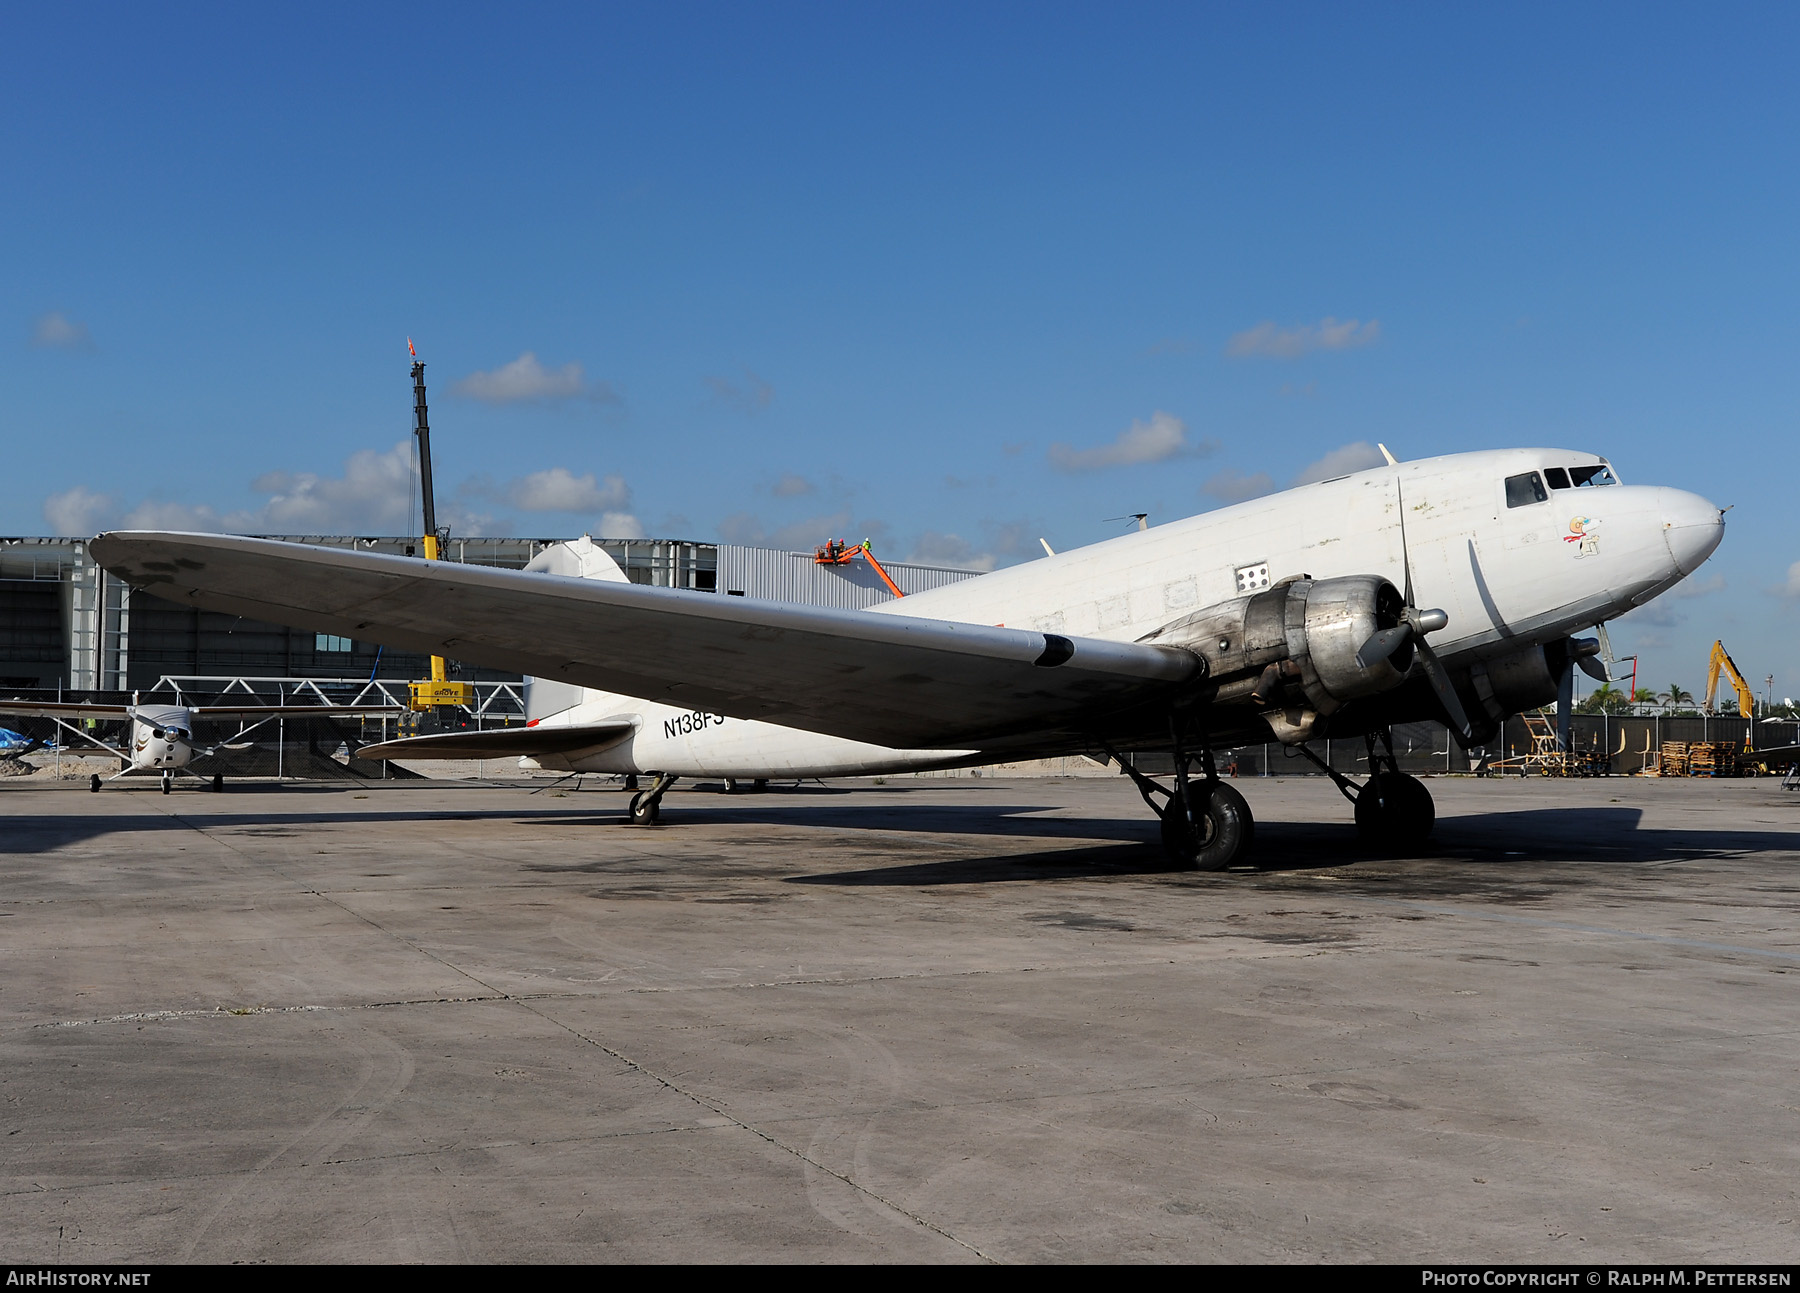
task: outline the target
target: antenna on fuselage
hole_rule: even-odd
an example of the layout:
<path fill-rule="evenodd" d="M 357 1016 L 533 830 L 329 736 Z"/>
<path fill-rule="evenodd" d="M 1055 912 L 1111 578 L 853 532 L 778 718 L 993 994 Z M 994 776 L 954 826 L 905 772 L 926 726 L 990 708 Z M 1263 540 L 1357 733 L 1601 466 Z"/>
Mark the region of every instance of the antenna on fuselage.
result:
<path fill-rule="evenodd" d="M 1148 513 L 1134 513 L 1112 518 L 1104 518 L 1103 523 L 1128 520 L 1136 520 L 1138 532 L 1147 530 Z"/>

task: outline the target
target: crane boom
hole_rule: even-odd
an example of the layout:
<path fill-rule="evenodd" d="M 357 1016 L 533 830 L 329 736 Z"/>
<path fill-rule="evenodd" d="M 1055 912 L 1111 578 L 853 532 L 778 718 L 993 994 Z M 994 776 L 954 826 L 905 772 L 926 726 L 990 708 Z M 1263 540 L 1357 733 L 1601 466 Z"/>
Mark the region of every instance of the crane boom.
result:
<path fill-rule="evenodd" d="M 1709 662 L 1707 686 L 1703 708 L 1709 713 L 1716 712 L 1717 695 L 1721 671 L 1728 675 L 1736 691 L 1740 716 L 1747 719 L 1754 717 L 1754 693 L 1741 674 L 1722 644 L 1722 640 L 1716 640 L 1713 645 Z"/>

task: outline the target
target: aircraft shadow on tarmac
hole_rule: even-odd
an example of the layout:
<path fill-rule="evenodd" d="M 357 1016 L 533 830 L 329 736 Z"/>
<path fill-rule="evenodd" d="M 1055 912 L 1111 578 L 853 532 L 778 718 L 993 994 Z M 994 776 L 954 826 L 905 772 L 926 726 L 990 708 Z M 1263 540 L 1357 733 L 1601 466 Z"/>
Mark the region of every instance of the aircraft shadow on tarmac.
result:
<path fill-rule="evenodd" d="M 857 804 L 787 802 L 792 791 L 766 797 L 722 799 L 714 803 L 685 796 L 665 802 L 665 824 L 650 830 L 677 840 L 685 827 L 755 826 L 1043 841 L 1090 841 L 1090 847 L 1055 847 L 892 866 L 856 867 L 788 879 L 799 884 L 909 886 L 1157 873 L 1165 870 L 1154 821 L 1146 816 L 1046 816 L 1058 805 L 1005 803 Z M 1438 862 L 1477 865 L 1650 864 L 1796 850 L 1796 834 L 1776 831 L 1644 829 L 1638 808 L 1598 805 L 1468 814 L 1440 819 L 1434 840 L 1420 855 Z M 196 828 L 267 837 L 295 835 L 320 826 L 416 822 L 509 821 L 523 827 L 582 830 L 612 826 L 626 829 L 622 802 L 602 814 L 586 803 L 472 811 L 217 812 L 210 797 L 173 815 L 163 811 L 12 815 L 0 832 L 0 854 L 32 854 L 119 832 L 181 831 Z M 1348 867 L 1380 856 L 1360 844 L 1345 805 L 1325 801 L 1320 821 L 1258 820 L 1253 865 L 1264 873 Z M 552 871 L 589 869 L 593 863 L 576 859 L 535 868 Z"/>

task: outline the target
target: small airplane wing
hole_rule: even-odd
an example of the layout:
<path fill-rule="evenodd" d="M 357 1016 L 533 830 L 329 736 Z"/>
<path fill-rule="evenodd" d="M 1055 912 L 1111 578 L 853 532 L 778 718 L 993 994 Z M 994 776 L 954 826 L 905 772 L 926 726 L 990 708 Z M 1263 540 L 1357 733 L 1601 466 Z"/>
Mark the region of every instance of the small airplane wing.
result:
<path fill-rule="evenodd" d="M 238 536 L 119 531 L 91 541 L 96 561 L 135 585 L 168 600 L 596 688 L 682 707 L 792 726 L 893 747 L 968 748 L 1006 738 L 1084 730 L 1120 711 L 1168 697 L 1205 672 L 1199 657 L 1185 650 L 891 614 L 878 614 L 323 548 Z"/>
<path fill-rule="evenodd" d="M 486 759 L 581 753 L 598 750 L 618 741 L 633 731 L 636 724 L 626 719 L 584 725 L 520 727 L 432 734 L 361 746 L 352 757 L 359 759 Z"/>
<path fill-rule="evenodd" d="M 90 718 L 121 722 L 130 717 L 130 707 L 122 705 L 94 704 L 75 702 L 31 702 L 15 701 L 0 701 L 0 715 L 61 718 L 66 720 Z"/>

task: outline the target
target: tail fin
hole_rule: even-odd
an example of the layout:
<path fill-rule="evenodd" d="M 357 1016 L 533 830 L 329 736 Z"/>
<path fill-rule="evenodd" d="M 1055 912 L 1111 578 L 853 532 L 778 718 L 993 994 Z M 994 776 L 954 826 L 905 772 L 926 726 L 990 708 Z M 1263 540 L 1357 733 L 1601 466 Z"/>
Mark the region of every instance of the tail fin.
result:
<path fill-rule="evenodd" d="M 575 540 L 553 544 L 535 557 L 524 567 L 527 571 L 610 582 L 630 582 L 616 560 L 588 535 Z M 524 681 L 524 697 L 527 720 L 533 722 L 564 711 L 591 697 L 605 694 L 575 685 L 552 680 L 527 677 Z"/>

